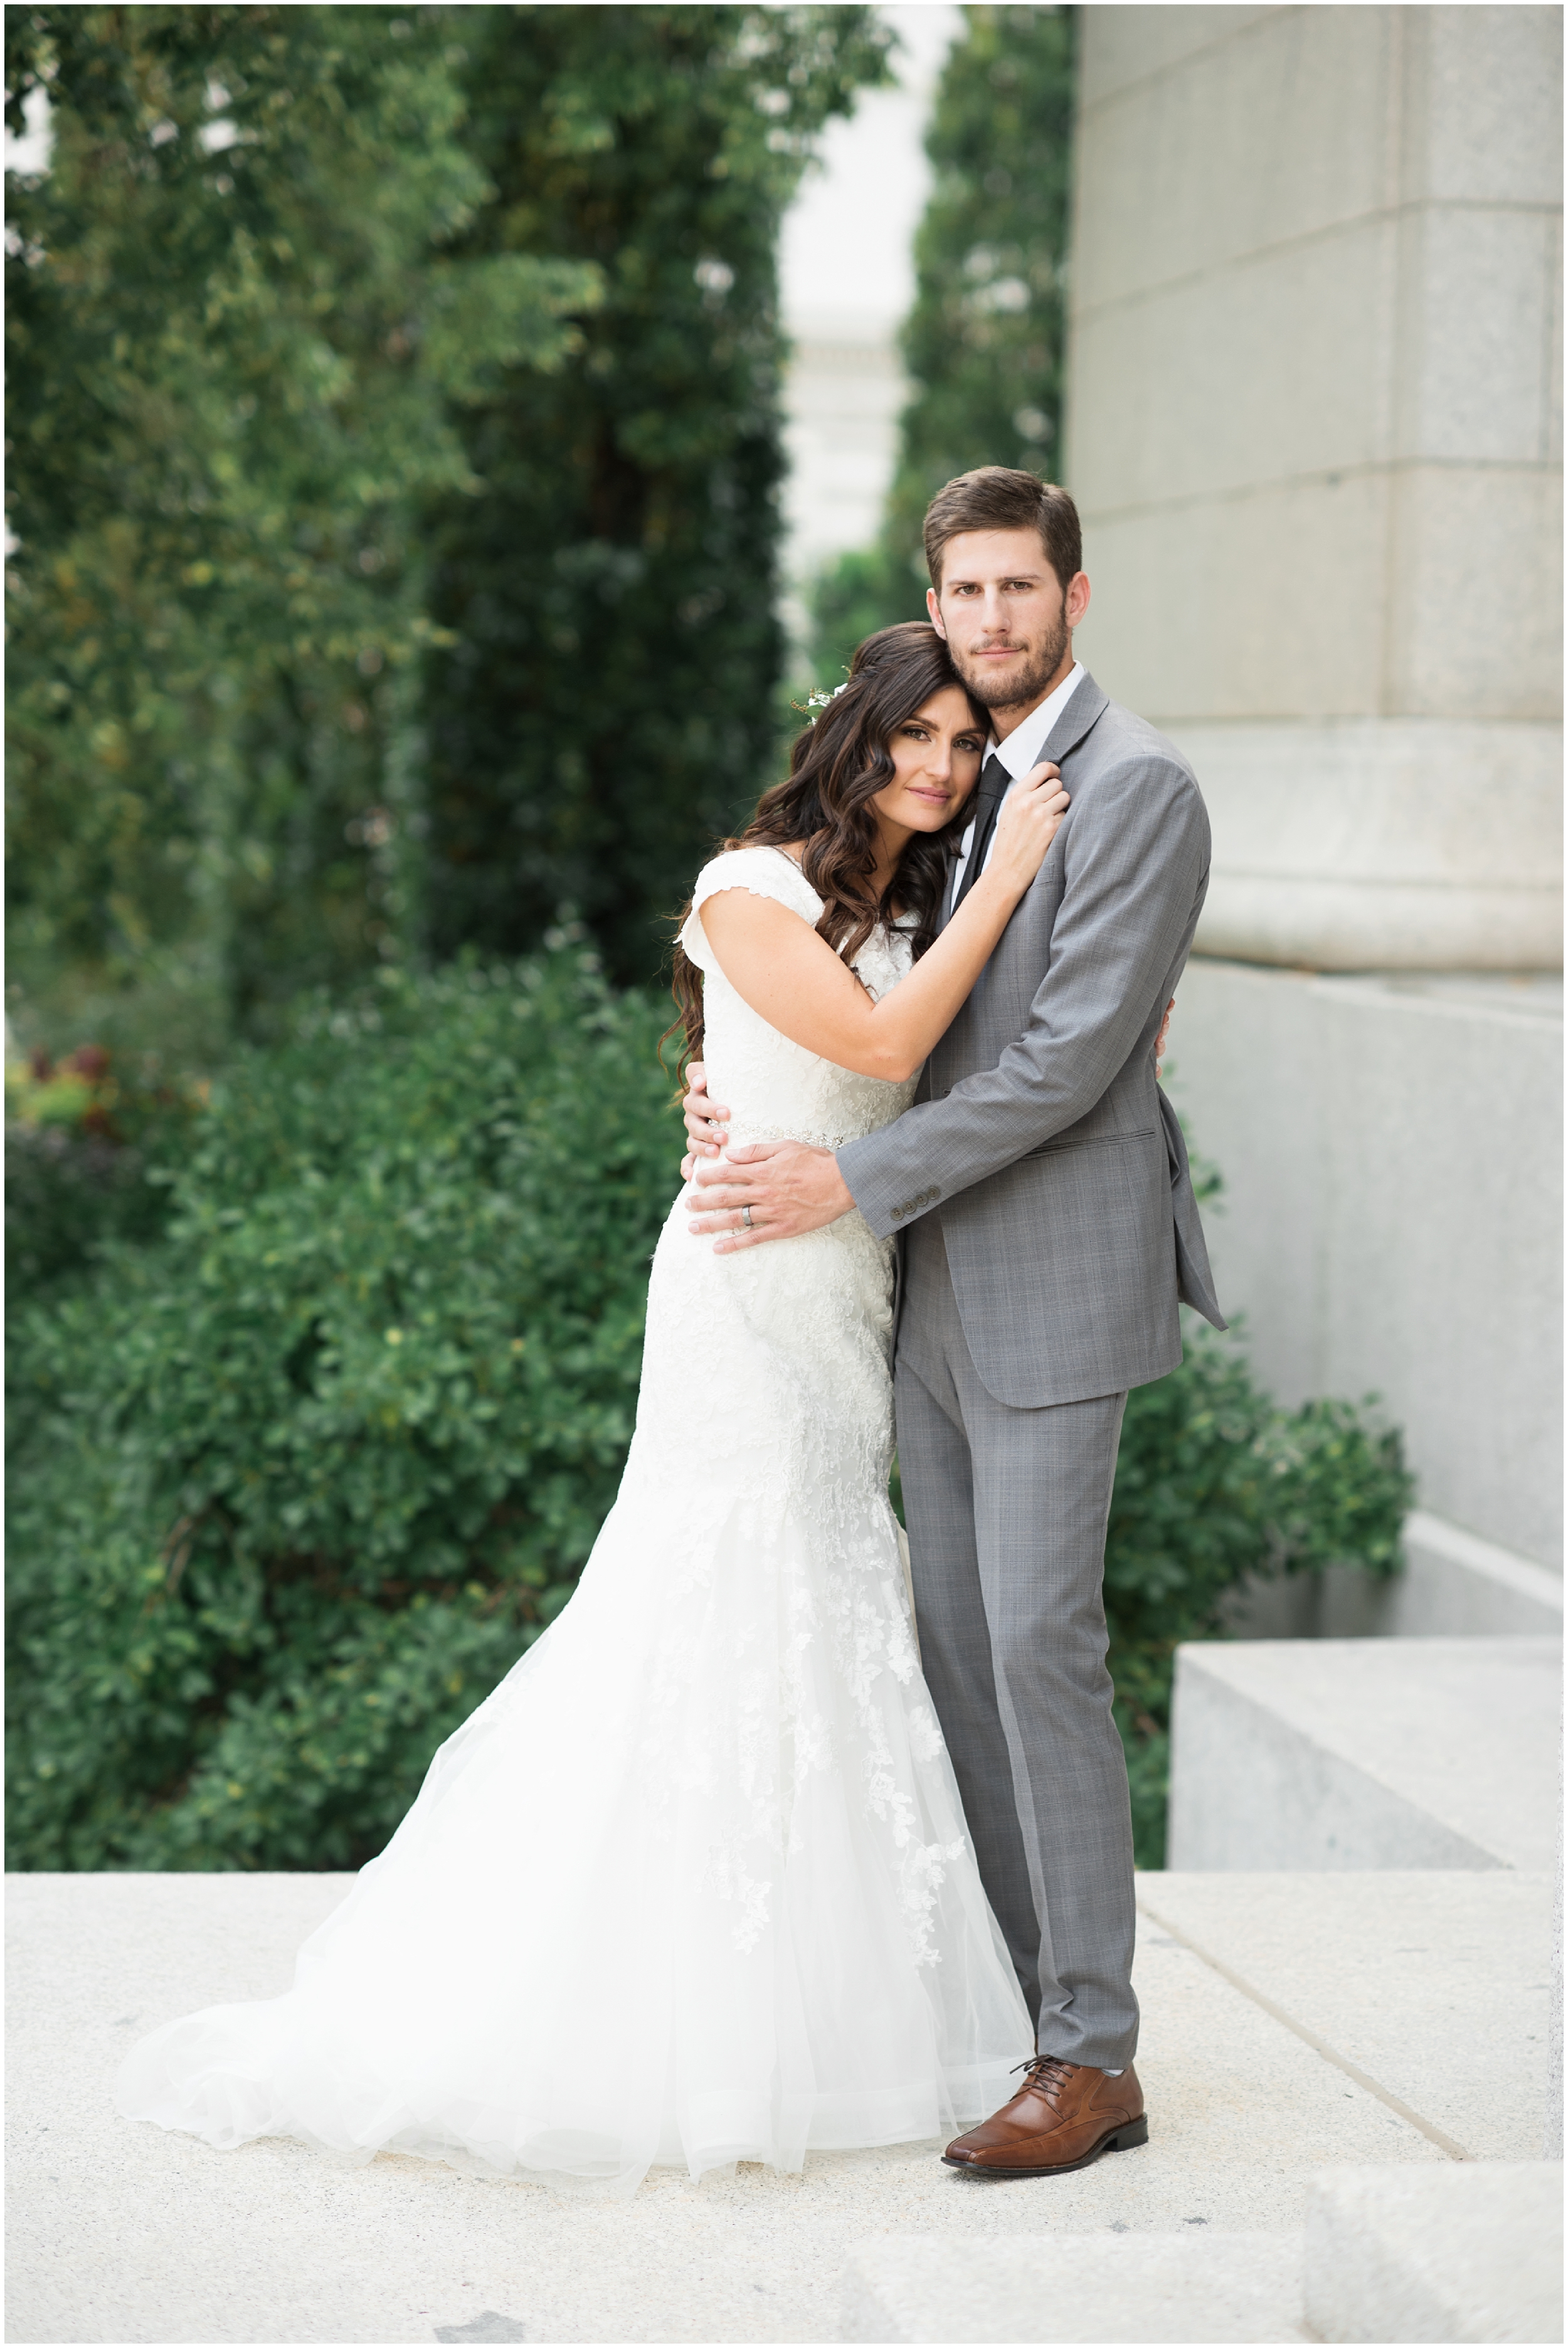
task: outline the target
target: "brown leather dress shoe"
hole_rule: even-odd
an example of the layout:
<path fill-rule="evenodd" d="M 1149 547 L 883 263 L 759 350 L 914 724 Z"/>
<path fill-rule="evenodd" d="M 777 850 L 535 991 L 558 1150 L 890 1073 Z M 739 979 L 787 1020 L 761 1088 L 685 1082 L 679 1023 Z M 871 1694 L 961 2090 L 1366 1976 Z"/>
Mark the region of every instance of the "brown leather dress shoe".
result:
<path fill-rule="evenodd" d="M 943 2157 L 947 2164 L 979 2174 L 1013 2178 L 1064 2173 L 1086 2168 L 1106 2151 L 1146 2144 L 1148 2129 L 1142 2090 L 1132 2065 L 1114 2077 L 1095 2067 L 1076 2065 L 1052 2056 L 1037 2056 L 1022 2067 L 1026 2075 L 1021 2090 L 993 2116 L 951 2143 Z"/>

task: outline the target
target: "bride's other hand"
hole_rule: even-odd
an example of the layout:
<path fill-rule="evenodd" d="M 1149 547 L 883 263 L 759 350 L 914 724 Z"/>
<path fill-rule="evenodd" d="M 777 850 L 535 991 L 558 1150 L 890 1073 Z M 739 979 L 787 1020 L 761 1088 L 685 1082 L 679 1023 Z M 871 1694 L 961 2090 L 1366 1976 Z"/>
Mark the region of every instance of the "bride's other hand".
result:
<path fill-rule="evenodd" d="M 1157 1081 L 1163 1074 L 1163 1063 L 1171 1018 L 1174 1006 L 1173 998 L 1168 1002 L 1155 1044 L 1155 1073 Z"/>
<path fill-rule="evenodd" d="M 1034 880 L 1070 804 L 1056 765 L 1048 761 L 1035 767 L 1009 795 L 999 814 L 988 870 L 1017 888 L 1020 894 Z"/>
<path fill-rule="evenodd" d="M 685 1126 L 692 1146 L 682 1165 L 682 1179 L 690 1182 L 697 1159 L 717 1158 L 725 1141 L 731 1113 L 726 1107 L 710 1101 L 706 1089 L 706 1071 L 702 1063 L 692 1062 L 686 1070 L 688 1088 L 682 1102 Z"/>

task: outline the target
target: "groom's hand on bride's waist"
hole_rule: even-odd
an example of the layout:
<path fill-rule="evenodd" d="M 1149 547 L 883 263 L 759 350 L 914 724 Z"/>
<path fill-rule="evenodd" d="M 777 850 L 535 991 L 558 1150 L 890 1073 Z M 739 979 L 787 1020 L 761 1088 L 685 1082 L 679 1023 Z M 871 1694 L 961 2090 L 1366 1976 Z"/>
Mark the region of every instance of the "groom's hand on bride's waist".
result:
<path fill-rule="evenodd" d="M 855 1203 L 832 1151 L 793 1141 L 741 1146 L 716 1159 L 703 1159 L 695 1163 L 689 1229 L 693 1234 L 714 1237 L 716 1253 L 733 1252 L 771 1240 L 801 1235 L 835 1221 L 852 1209 Z"/>

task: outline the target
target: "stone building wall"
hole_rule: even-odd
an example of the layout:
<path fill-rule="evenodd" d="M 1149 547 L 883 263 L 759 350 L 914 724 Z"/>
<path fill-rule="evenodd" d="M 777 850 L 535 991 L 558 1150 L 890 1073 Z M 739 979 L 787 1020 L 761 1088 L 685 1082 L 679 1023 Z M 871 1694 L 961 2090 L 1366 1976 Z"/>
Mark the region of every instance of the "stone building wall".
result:
<path fill-rule="evenodd" d="M 1426 1509 L 1538 1566 L 1560 1559 L 1558 1229 L 1561 1033 L 1561 37 L 1555 7 L 1085 7 L 1066 474 L 1082 506 L 1094 601 L 1080 647 L 1103 685 L 1169 731 L 1194 760 L 1214 820 L 1213 888 L 1173 1030 L 1171 1089 L 1229 1189 L 1210 1231 L 1225 1302 L 1248 1314 L 1258 1366 L 1285 1395 L 1377 1390 L 1407 1429 Z"/>

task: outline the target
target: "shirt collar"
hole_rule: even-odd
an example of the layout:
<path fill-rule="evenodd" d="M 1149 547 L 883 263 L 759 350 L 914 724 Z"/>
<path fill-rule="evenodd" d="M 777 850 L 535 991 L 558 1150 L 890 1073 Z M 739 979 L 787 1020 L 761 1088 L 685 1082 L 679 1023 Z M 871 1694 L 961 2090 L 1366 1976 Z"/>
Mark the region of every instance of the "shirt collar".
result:
<path fill-rule="evenodd" d="M 1085 674 L 1081 662 L 1075 661 L 1066 678 L 999 744 L 988 744 L 988 755 L 999 756 L 1011 780 L 1018 780 L 1040 762 L 1048 736 Z"/>

